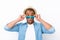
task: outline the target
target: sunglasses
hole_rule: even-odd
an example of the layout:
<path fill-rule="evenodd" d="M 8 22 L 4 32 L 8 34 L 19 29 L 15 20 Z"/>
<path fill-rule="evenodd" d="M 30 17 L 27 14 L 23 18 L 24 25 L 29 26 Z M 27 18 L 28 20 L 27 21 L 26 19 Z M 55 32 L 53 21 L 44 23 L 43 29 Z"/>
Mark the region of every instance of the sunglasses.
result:
<path fill-rule="evenodd" d="M 26 19 L 30 19 L 28 18 L 34 19 L 35 16 L 26 16 Z"/>

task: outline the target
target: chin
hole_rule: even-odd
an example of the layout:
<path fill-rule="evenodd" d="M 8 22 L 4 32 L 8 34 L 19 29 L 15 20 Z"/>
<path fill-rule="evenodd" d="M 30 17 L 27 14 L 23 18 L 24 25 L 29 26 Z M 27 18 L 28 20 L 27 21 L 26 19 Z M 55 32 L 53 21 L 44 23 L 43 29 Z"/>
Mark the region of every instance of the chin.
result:
<path fill-rule="evenodd" d="M 32 24 L 34 22 L 28 22 L 28 24 Z"/>

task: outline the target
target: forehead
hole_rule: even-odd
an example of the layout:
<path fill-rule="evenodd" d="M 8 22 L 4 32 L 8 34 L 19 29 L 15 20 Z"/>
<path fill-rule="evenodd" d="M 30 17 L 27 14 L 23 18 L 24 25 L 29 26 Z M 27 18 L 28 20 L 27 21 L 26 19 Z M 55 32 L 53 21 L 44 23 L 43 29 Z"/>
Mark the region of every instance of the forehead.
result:
<path fill-rule="evenodd" d="M 27 10 L 26 13 L 35 13 L 31 10 Z"/>
<path fill-rule="evenodd" d="M 34 15 L 34 12 L 31 10 L 27 10 L 26 13 L 26 15 Z"/>

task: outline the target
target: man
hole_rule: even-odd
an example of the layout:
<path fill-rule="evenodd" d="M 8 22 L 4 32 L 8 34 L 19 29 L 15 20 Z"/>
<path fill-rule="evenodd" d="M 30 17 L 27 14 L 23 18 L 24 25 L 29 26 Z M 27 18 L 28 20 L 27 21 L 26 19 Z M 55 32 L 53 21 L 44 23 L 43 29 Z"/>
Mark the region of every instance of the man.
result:
<path fill-rule="evenodd" d="M 19 16 L 19 17 L 6 25 L 5 29 L 9 31 L 15 32 L 19 32 L 19 36 L 18 40 L 42 40 L 42 34 L 44 33 L 48 33 L 49 34 L 54 33 L 55 29 L 52 27 L 53 26 L 43 20 L 40 16 L 41 15 L 36 14 L 35 10 L 32 8 L 27 8 L 24 12 L 24 14 Z M 27 21 L 26 23 L 19 23 L 18 22 L 22 21 L 22 19 L 23 21 L 25 17 Z M 39 23 L 35 22 L 34 19 L 35 18 L 37 18 L 35 19 L 41 23 Z M 18 23 L 19 24 L 15 24 L 17 23 Z"/>

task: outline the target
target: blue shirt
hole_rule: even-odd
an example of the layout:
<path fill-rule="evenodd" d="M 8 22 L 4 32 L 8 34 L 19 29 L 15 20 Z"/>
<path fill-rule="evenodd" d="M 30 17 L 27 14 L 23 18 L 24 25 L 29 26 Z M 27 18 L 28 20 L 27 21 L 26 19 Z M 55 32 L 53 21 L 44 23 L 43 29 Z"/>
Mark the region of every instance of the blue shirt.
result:
<path fill-rule="evenodd" d="M 25 36 L 27 27 L 28 27 L 27 22 L 25 23 L 19 23 L 13 26 L 15 27 L 11 28 L 8 28 L 7 25 L 4 29 L 8 31 L 14 32 L 19 32 L 18 35 L 19 33 L 19 37 L 18 40 L 25 40 Z M 42 23 L 40 23 L 34 22 L 33 24 L 34 26 L 36 38 L 36 40 L 42 40 L 42 35 L 43 33 L 50 34 L 55 32 L 55 30 L 52 26 L 49 30 L 46 29 Z"/>

